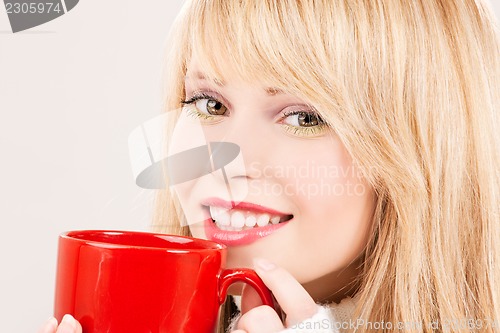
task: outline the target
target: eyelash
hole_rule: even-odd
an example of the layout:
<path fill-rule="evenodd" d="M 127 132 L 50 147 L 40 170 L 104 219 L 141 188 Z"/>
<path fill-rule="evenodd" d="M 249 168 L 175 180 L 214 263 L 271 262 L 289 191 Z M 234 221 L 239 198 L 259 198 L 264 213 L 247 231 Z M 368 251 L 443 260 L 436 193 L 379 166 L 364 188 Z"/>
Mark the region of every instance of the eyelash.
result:
<path fill-rule="evenodd" d="M 292 111 L 286 111 L 280 119 L 280 121 L 286 132 L 296 136 L 305 137 L 312 137 L 320 135 L 325 131 L 327 125 L 318 114 L 316 111 L 305 111 L 296 110 Z M 180 101 L 184 107 L 188 106 L 192 106 L 186 109 L 188 115 L 197 119 L 205 120 L 209 121 L 221 116 L 209 115 L 199 111 L 193 104 L 200 100 L 207 99 L 215 101 L 224 105 L 224 103 L 220 102 L 217 98 L 206 93 L 198 93 L 188 99 Z M 311 113 L 317 116 L 320 122 L 318 125 L 309 127 L 298 127 L 281 122 L 291 116 L 303 114 L 305 113 Z"/>
<path fill-rule="evenodd" d="M 192 104 L 198 100 L 207 99 L 215 100 L 215 101 L 219 102 L 218 99 L 213 96 L 210 95 L 205 93 L 198 93 L 200 94 L 196 94 L 190 98 L 186 100 L 181 101 L 181 104 L 186 105 Z"/>

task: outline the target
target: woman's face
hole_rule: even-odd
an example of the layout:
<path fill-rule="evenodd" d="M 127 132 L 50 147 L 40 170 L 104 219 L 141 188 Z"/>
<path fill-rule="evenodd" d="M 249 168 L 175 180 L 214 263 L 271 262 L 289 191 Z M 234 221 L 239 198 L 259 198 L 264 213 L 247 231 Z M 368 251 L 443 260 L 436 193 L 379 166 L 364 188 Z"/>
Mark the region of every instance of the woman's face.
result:
<path fill-rule="evenodd" d="M 265 258 L 287 269 L 317 300 L 331 296 L 355 275 L 359 257 L 370 235 L 371 223 L 375 200 L 373 190 L 363 179 L 343 145 L 306 101 L 272 88 L 235 80 L 220 83 L 206 79 L 196 60 L 190 60 L 185 81 L 186 99 L 183 112 L 188 118 L 197 118 L 207 142 L 229 142 L 239 145 L 242 163 L 235 167 L 228 166 L 225 177 L 221 170 L 209 180 L 192 181 L 177 187 L 176 191 L 187 217 L 193 237 L 215 240 L 228 246 L 227 267 L 252 267 L 252 258 L 257 257 Z M 188 220 L 194 211 L 203 215 L 205 220 Z M 189 130 L 185 126 L 183 138 Z"/>

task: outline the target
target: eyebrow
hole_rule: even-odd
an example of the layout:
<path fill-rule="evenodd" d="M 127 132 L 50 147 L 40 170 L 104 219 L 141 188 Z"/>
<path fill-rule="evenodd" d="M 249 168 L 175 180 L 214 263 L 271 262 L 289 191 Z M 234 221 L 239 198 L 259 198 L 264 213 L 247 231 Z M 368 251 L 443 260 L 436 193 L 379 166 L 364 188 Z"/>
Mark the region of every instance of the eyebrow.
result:
<path fill-rule="evenodd" d="M 201 72 L 197 71 L 195 72 L 194 72 L 190 75 L 187 74 L 190 72 L 187 72 L 185 78 L 188 79 L 189 79 L 193 77 L 197 79 L 203 80 L 207 80 L 207 79 L 206 75 Z"/>
<path fill-rule="evenodd" d="M 224 84 L 221 80 L 217 79 L 213 79 L 213 80 L 208 79 L 206 75 L 201 72 L 197 71 L 190 74 L 186 73 L 185 78 L 185 80 L 196 79 L 206 81 L 211 81 L 217 85 L 222 87 Z"/>
<path fill-rule="evenodd" d="M 194 78 L 194 79 L 210 81 L 223 88 L 224 84 L 225 83 L 218 79 L 210 80 L 207 77 L 204 73 L 197 71 L 189 75 L 186 73 L 185 79 L 190 79 Z M 268 95 L 273 96 L 279 94 L 283 94 L 283 92 L 281 89 L 274 87 L 268 87 L 264 89 Z"/>

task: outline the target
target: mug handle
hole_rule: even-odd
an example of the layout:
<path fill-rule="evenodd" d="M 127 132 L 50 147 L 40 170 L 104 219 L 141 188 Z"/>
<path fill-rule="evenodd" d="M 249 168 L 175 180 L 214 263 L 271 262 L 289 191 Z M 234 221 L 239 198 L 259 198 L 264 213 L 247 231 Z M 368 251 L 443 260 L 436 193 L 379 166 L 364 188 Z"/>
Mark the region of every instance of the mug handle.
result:
<path fill-rule="evenodd" d="M 256 273 L 256 272 L 250 269 L 244 269 L 227 269 L 223 270 L 219 277 L 219 304 L 222 305 L 226 299 L 228 287 L 232 284 L 236 282 L 242 282 L 246 283 L 255 289 L 262 301 L 264 305 L 268 305 L 278 312 L 273 300 L 273 297 L 271 292 Z"/>

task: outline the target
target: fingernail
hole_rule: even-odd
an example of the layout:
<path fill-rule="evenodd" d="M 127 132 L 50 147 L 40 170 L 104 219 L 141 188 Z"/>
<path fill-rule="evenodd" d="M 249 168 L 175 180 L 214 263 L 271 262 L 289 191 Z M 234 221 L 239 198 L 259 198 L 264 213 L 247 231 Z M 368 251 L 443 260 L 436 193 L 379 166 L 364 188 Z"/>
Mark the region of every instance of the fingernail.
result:
<path fill-rule="evenodd" d="M 65 314 L 60 324 L 65 323 L 73 328 L 76 328 L 76 320 L 69 314 Z"/>
<path fill-rule="evenodd" d="M 266 271 L 270 271 L 276 268 L 276 265 L 265 259 L 261 258 L 254 258 L 254 266 L 255 268 L 259 268 L 262 270 Z"/>

